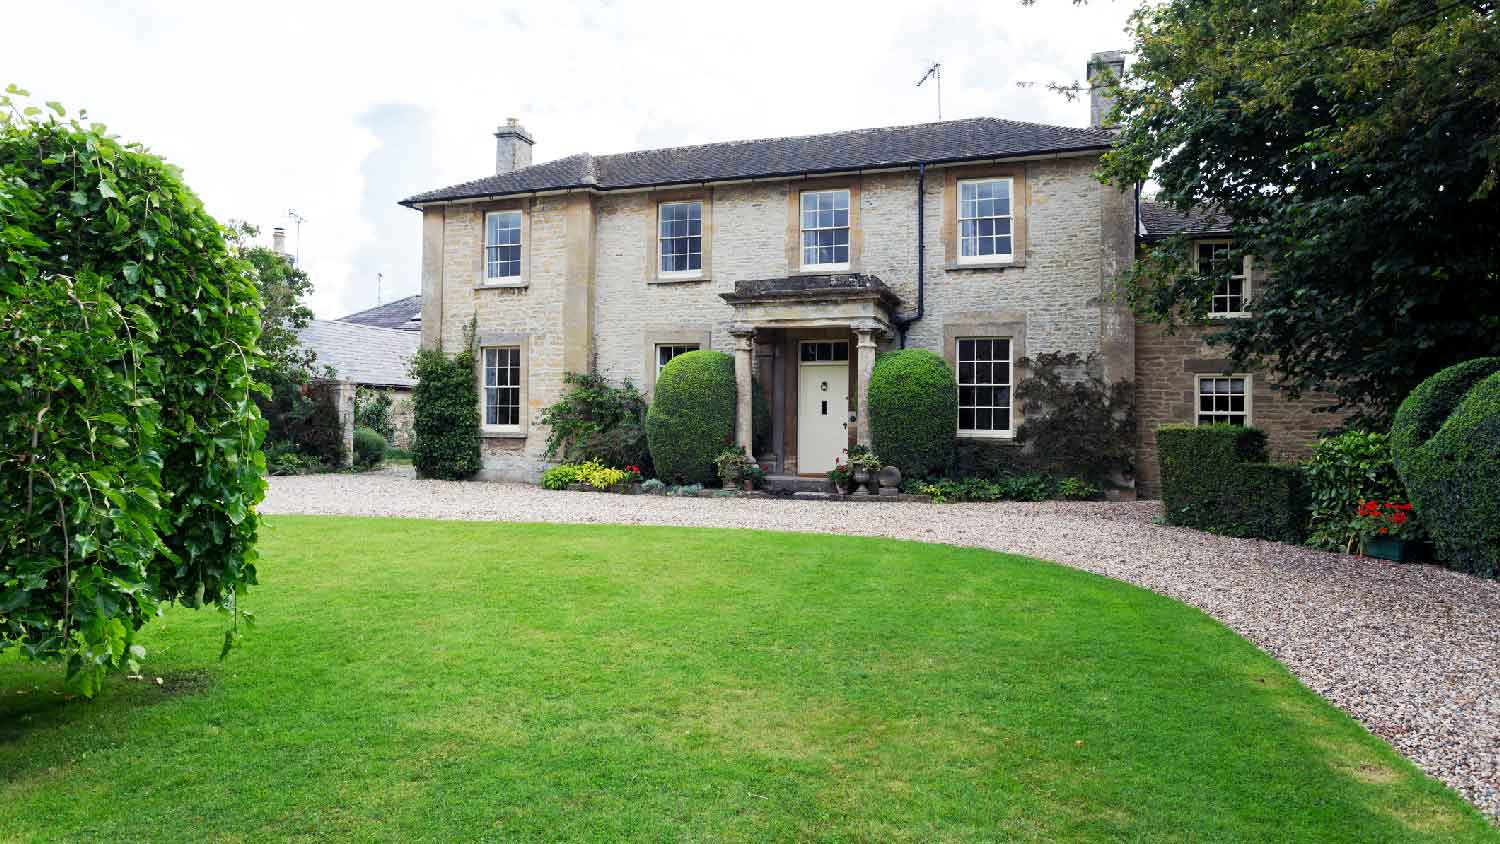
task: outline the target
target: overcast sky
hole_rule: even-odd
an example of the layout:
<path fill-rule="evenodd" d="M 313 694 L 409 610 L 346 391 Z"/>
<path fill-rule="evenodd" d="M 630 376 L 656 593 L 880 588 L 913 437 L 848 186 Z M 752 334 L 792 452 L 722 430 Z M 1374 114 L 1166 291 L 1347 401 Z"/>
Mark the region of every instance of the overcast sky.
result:
<path fill-rule="evenodd" d="M 267 243 L 273 226 L 283 225 L 316 285 L 312 304 L 319 318 L 335 318 L 376 304 L 376 274 L 383 273 L 383 301 L 419 292 L 420 215 L 394 203 L 414 193 L 492 173 L 495 126 L 517 116 L 535 137 L 537 162 L 585 151 L 596 153 L 922 122 L 937 119 L 936 91 L 913 86 L 931 61 L 942 61 L 942 114 L 945 119 L 985 115 L 1066 125 L 1086 125 L 1088 104 L 1016 82 L 1080 80 L 1089 52 L 1127 47 L 1124 26 L 1131 4 L 1098 0 L 1085 6 L 1054 0 L 1023 8 L 1017 0 L 939 4 L 811 1 L 743 3 L 497 2 L 229 3 L 215 0 L 21 1 L 6 3 L 7 38 L 0 54 L 0 86 L 13 81 L 41 100 L 59 100 L 183 167 L 188 182 L 220 220 L 243 219 L 260 226 Z M 306 218 L 298 245 L 288 208 Z"/>

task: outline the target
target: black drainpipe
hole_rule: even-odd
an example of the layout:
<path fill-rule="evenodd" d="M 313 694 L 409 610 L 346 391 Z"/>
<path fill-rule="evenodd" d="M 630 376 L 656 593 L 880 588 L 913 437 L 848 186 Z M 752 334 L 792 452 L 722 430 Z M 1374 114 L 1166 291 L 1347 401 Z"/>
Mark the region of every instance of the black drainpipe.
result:
<path fill-rule="evenodd" d="M 925 270 L 925 233 L 924 229 L 925 171 L 925 162 L 918 164 L 917 200 L 916 204 L 917 294 L 916 312 L 905 317 L 897 317 L 894 321 L 898 330 L 900 348 L 905 348 L 908 329 L 914 323 L 924 317 Z"/>

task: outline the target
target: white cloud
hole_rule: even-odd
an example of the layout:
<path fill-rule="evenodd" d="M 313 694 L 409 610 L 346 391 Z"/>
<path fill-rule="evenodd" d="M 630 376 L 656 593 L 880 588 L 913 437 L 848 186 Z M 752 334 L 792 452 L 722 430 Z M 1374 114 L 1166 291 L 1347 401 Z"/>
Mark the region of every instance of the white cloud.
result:
<path fill-rule="evenodd" d="M 936 117 L 935 91 L 914 84 L 930 61 L 943 61 L 943 117 L 987 115 L 1074 125 L 1086 123 L 1087 106 L 1016 81 L 1070 81 L 1080 78 L 1089 52 L 1124 47 L 1128 4 L 1068 2 L 902 5 L 863 2 L 657 3 L 548 2 L 544 3 L 406 2 L 243 4 L 181 0 L 118 3 L 56 0 L 6 10 L 11 33 L 67 33 L 66 37 L 9 38 L 0 59 L 0 84 L 13 81 L 44 99 L 58 99 L 177 163 L 214 215 L 258 223 L 266 240 L 291 207 L 305 216 L 299 253 L 316 284 L 312 306 L 329 319 L 375 304 L 375 273 L 383 272 L 386 301 L 419 289 L 419 216 L 393 204 L 409 193 L 483 176 L 493 168 L 492 131 L 507 116 L 519 116 L 536 138 L 538 161 L 566 155 L 929 121 Z"/>

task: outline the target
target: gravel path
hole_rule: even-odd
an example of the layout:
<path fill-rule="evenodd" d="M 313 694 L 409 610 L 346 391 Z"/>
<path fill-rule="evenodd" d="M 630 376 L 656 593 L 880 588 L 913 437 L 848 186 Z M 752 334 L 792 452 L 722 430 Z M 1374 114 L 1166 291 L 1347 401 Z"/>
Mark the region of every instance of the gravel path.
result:
<path fill-rule="evenodd" d="M 1093 503 L 920 504 L 732 499 L 691 499 L 556 492 L 525 485 L 420 481 L 390 473 L 273 478 L 261 512 L 418 517 L 441 519 L 673 525 L 806 531 L 910 539 L 992 549 L 1055 561 L 1138 585 L 1202 609 L 1280 660 L 1309 687 L 1356 718 L 1430 774 L 1456 788 L 1493 819 L 1500 820 L 1500 584 L 1429 566 L 1401 566 L 1255 540 L 1230 539 L 1156 524 L 1160 505 Z"/>

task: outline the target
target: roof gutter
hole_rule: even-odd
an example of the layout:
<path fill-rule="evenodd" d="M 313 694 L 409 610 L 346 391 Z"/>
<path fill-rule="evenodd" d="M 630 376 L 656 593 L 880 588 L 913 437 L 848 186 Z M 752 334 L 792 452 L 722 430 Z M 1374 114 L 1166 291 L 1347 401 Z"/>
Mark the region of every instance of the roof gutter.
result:
<path fill-rule="evenodd" d="M 466 204 L 494 199 L 558 195 L 582 191 L 617 194 L 718 185 L 744 184 L 894 172 L 931 167 L 965 166 L 1007 162 L 1086 157 L 1108 150 L 1110 145 L 1099 145 L 1052 152 L 1036 152 L 999 156 L 958 158 L 894 163 L 873 167 L 792 171 L 748 177 L 679 181 L 605 187 L 592 184 L 581 184 L 559 188 L 495 193 L 481 193 L 443 199 L 421 200 L 402 200 L 396 204 L 415 209 L 432 206 Z"/>
<path fill-rule="evenodd" d="M 918 164 L 917 170 L 916 229 L 916 267 L 917 301 L 915 313 L 905 316 L 899 316 L 893 319 L 899 338 L 899 348 L 906 348 L 907 334 L 911 325 L 923 318 L 925 311 L 925 178 L 926 162 Z"/>

